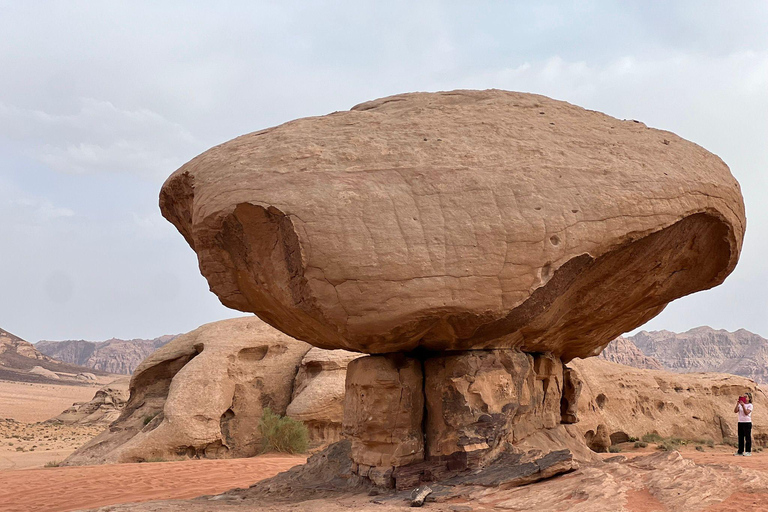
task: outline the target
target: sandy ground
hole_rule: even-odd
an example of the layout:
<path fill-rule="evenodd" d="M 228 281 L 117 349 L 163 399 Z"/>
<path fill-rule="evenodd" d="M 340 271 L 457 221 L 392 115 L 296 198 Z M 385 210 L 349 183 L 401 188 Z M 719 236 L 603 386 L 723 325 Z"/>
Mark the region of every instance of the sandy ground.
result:
<path fill-rule="evenodd" d="M 236 487 L 246 487 L 262 479 L 270 477 L 295 465 L 305 462 L 305 457 L 282 455 L 266 455 L 247 459 L 207 460 L 52 468 L 0 471 L 0 512 L 60 512 L 92 508 L 113 504 L 164 499 L 181 499 L 210 494 L 217 494 Z"/>
<path fill-rule="evenodd" d="M 0 470 L 36 467 L 41 467 L 47 464 L 62 461 L 77 448 L 82 445 L 105 429 L 105 425 L 96 426 L 88 425 L 65 425 L 41 423 L 28 424 L 6 419 L 0 419 Z"/>
<path fill-rule="evenodd" d="M 41 467 L 49 463 L 62 461 L 77 448 L 102 431 L 107 426 L 59 425 L 39 423 L 56 416 L 76 402 L 88 402 L 104 383 L 98 383 L 91 385 L 55 385 L 0 381 L 0 470 L 34 467 Z"/>
<path fill-rule="evenodd" d="M 104 384 L 84 385 L 57 385 L 37 384 L 18 382 L 0 381 L 0 419 L 9 418 L 25 423 L 33 423 L 47 420 L 59 414 L 76 402 L 86 402 L 91 400 L 96 392 Z"/>

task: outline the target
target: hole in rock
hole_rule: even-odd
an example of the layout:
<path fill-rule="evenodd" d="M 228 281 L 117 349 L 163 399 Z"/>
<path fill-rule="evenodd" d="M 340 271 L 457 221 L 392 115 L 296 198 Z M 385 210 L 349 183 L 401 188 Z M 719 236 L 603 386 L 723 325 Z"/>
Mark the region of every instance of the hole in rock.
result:
<path fill-rule="evenodd" d="M 603 409 L 607 401 L 607 395 L 601 393 L 597 395 L 596 399 L 595 399 L 598 406 L 602 409 Z"/>

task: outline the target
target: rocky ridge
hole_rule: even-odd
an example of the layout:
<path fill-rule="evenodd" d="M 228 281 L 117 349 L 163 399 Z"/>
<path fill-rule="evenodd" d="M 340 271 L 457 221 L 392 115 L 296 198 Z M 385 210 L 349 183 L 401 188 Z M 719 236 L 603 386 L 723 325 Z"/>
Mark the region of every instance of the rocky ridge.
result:
<path fill-rule="evenodd" d="M 38 351 L 34 345 L 0 328 L 0 380 L 53 384 L 91 384 L 96 380 L 96 376 L 106 376 L 106 372 L 91 369 L 59 361 Z"/>
<path fill-rule="evenodd" d="M 599 357 L 606 360 L 638 368 L 661 369 L 682 373 L 695 372 L 709 372 L 726 373 L 749 378 L 760 384 L 768 384 L 768 340 L 743 328 L 733 332 L 713 329 L 707 326 L 701 326 L 682 333 L 667 331 L 642 331 L 633 336 L 621 337 L 610 343 Z"/>
<path fill-rule="evenodd" d="M 624 365 L 642 369 L 659 370 L 664 368 L 661 362 L 654 358 L 647 356 L 639 349 L 635 345 L 630 339 L 620 336 L 609 344 L 605 348 L 597 357 L 604 360 Z"/>
<path fill-rule="evenodd" d="M 49 356 L 68 363 L 103 371 L 108 373 L 130 375 L 143 360 L 156 350 L 174 339 L 177 335 L 165 335 L 154 339 L 139 339 L 125 340 L 114 338 L 105 341 L 95 342 L 80 340 L 50 341 L 42 340 L 34 345 L 41 352 Z"/>

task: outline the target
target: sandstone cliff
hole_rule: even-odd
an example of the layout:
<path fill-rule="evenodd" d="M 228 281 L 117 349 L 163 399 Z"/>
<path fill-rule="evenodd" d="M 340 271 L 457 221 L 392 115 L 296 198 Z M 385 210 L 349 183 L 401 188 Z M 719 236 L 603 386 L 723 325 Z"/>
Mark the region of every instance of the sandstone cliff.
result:
<path fill-rule="evenodd" d="M 125 340 L 114 338 L 100 342 L 94 342 L 82 340 L 48 341 L 40 341 L 35 346 L 42 353 L 65 362 L 111 373 L 130 375 L 146 357 L 175 338 L 175 335 L 166 335 L 153 339 L 139 339 Z"/>

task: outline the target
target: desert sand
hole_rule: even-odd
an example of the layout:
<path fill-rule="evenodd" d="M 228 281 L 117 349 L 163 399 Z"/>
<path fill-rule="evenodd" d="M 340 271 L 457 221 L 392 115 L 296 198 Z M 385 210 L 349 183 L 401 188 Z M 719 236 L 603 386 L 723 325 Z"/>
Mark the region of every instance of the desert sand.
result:
<path fill-rule="evenodd" d="M 0 418 L 10 418 L 20 422 L 29 423 L 44 421 L 56 416 L 76 402 L 88 402 L 102 384 L 86 385 L 62 385 L 40 384 L 21 382 L 13 382 L 0 380 Z"/>
<path fill-rule="evenodd" d="M 194 460 L 170 462 L 33 469 L 10 471 L 0 471 L 0 512 L 60 512 L 85 509 L 114 504 L 164 499 L 180 499 L 219 493 L 237 487 L 246 487 L 262 479 L 270 477 L 305 461 L 305 457 L 284 455 L 265 455 L 254 458 L 221 460 Z"/>
<path fill-rule="evenodd" d="M 76 402 L 86 402 L 92 399 L 101 384 L 87 385 L 56 385 L 18 382 L 0 381 L 0 470 L 41 467 L 49 463 L 62 461 L 77 448 L 95 436 L 104 429 L 104 425 L 66 425 L 42 423 L 49 419 L 56 416 Z"/>

